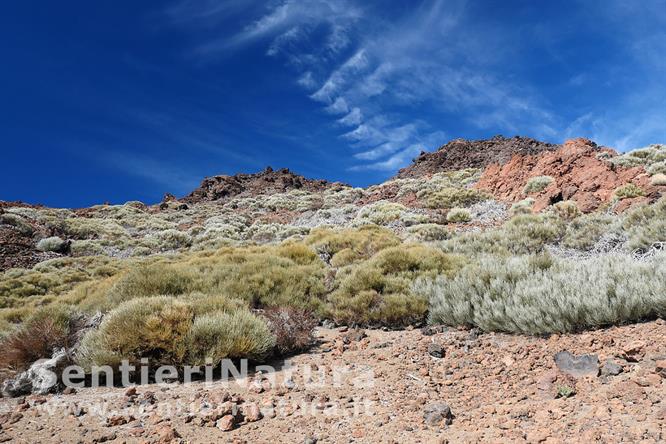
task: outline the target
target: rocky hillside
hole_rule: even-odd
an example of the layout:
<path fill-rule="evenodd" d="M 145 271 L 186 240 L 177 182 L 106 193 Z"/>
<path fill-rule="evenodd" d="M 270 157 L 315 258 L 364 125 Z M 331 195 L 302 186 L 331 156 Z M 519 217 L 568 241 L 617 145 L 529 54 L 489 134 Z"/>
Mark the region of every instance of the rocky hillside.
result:
<path fill-rule="evenodd" d="M 561 147 L 537 154 L 523 153 L 516 153 L 504 162 L 494 162 L 485 169 L 476 187 L 490 193 L 498 199 L 511 202 L 519 201 L 528 195 L 534 199 L 533 211 L 540 211 L 558 202 L 569 200 L 575 202 L 582 212 L 588 213 L 612 202 L 616 189 L 631 184 L 641 190 L 640 195 L 632 196 L 623 202 L 617 210 L 621 211 L 636 203 L 645 202 L 652 202 L 659 198 L 665 189 L 663 185 L 651 183 L 649 174 L 643 166 L 625 166 L 613 164 L 612 159 L 619 156 L 613 149 L 599 148 L 594 142 L 584 139 L 576 139 L 565 142 Z M 526 189 L 530 180 L 538 176 L 549 182 L 542 190 L 535 190 Z"/>
<path fill-rule="evenodd" d="M 325 180 L 308 179 L 296 174 L 285 168 L 277 170 L 268 167 L 259 173 L 252 174 L 220 175 L 205 178 L 199 187 L 194 190 L 181 200 L 191 203 L 214 201 L 236 197 L 250 197 L 259 195 L 283 193 L 293 190 L 301 190 L 309 192 L 317 192 L 336 187 L 341 187 L 340 183 L 332 183 Z"/>
<path fill-rule="evenodd" d="M 440 172 L 454 171 L 467 168 L 483 168 L 492 164 L 503 164 L 510 160 L 514 155 L 533 155 L 546 151 L 555 150 L 559 146 L 526 137 L 517 137 L 507 138 L 499 135 L 490 139 L 473 141 L 462 139 L 454 139 L 433 152 L 423 152 L 413 161 L 412 165 L 400 170 L 396 176 L 398 178 L 415 178 L 427 176 Z"/>
<path fill-rule="evenodd" d="M 0 442 L 47 442 L 55 437 L 66 442 L 200 442 L 204 440 L 310 442 L 447 442 L 661 442 L 665 440 L 663 395 L 666 391 L 666 347 L 663 338 L 666 313 L 666 145 L 654 145 L 622 154 L 580 138 L 556 146 L 531 139 L 498 137 L 483 141 L 454 140 L 435 152 L 424 154 L 390 181 L 364 188 L 304 178 L 284 169 L 209 178 L 182 200 L 168 194 L 160 204 L 136 202 L 71 210 L 0 201 L 0 395 Z M 167 365 L 180 369 L 228 359 L 249 359 L 252 364 L 276 364 L 282 384 L 272 385 L 269 374 L 251 373 L 248 386 L 187 385 L 178 371 L 170 385 L 99 389 L 45 384 L 46 371 L 59 373 L 67 365 L 77 365 L 90 383 L 93 368 L 147 360 L 151 368 Z M 334 366 L 352 374 L 369 370 L 377 385 L 311 385 L 321 376 L 330 377 Z M 315 371 L 287 374 L 289 357 Z M 376 408 L 368 417 L 357 412 L 368 401 Z"/>

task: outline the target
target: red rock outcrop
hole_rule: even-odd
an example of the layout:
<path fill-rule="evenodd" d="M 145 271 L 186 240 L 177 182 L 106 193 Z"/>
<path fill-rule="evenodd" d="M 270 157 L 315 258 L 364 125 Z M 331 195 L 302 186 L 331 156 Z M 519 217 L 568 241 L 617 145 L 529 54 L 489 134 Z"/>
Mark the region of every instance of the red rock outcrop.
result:
<path fill-rule="evenodd" d="M 181 200 L 191 203 L 206 201 L 212 201 L 239 196 L 248 197 L 264 194 L 282 193 L 295 189 L 300 189 L 310 192 L 320 192 L 329 188 L 345 186 L 338 182 L 333 183 L 325 180 L 309 179 L 296 174 L 285 168 L 277 170 L 267 167 L 264 171 L 253 174 L 238 174 L 233 176 L 223 175 L 208 177 L 203 180 L 200 186 Z"/>
<path fill-rule="evenodd" d="M 415 178 L 427 176 L 440 172 L 460 170 L 466 168 L 482 168 L 495 163 L 503 164 L 510 160 L 513 155 L 530 155 L 555 150 L 560 146 L 525 137 L 517 137 L 507 138 L 499 135 L 490 139 L 473 141 L 461 139 L 455 139 L 444 145 L 436 151 L 429 153 L 423 152 L 414 160 L 413 164 L 400 170 L 396 176 L 398 178 Z"/>
<path fill-rule="evenodd" d="M 618 154 L 612 149 L 599 147 L 592 141 L 585 139 L 574 139 L 566 142 L 557 150 L 532 154 L 516 154 L 505 164 L 498 162 L 488 166 L 476 186 L 480 190 L 488 191 L 500 200 L 514 202 L 527 197 L 523 190 L 528 180 L 536 176 L 550 176 L 555 180 L 539 193 L 530 194 L 535 200 L 534 211 L 539 211 L 551 204 L 565 200 L 574 200 L 582 212 L 590 212 L 612 199 L 614 191 L 620 186 L 630 183 L 637 185 L 645 192 L 645 197 L 631 200 L 627 199 L 627 204 L 655 200 L 661 195 L 660 190 L 650 184 L 649 177 L 643 167 L 623 168 L 597 157 L 600 152 L 608 152 L 612 157 Z M 624 200 L 618 209 L 625 209 Z"/>

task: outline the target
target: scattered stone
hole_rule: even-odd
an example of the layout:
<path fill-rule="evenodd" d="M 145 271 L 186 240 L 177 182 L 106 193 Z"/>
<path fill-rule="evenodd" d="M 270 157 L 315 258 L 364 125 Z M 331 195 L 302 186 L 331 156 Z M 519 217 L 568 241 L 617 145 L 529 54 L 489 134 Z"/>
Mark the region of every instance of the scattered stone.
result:
<path fill-rule="evenodd" d="M 346 333 L 343 337 L 343 341 L 345 344 L 349 344 L 354 342 L 358 342 L 367 337 L 365 330 L 356 328 L 354 328 Z"/>
<path fill-rule="evenodd" d="M 114 427 L 126 424 L 129 422 L 134 420 L 134 418 L 130 416 L 131 417 L 126 417 L 122 415 L 113 415 L 109 417 L 108 417 L 105 424 L 108 427 Z"/>
<path fill-rule="evenodd" d="M 576 378 L 580 378 L 586 376 L 597 376 L 599 373 L 599 361 L 597 355 L 588 354 L 579 356 L 576 356 L 567 351 L 563 351 L 556 354 L 554 358 L 557 368 L 562 372 Z"/>
<path fill-rule="evenodd" d="M 615 362 L 609 358 L 604 364 L 601 369 L 601 375 L 606 377 L 611 376 L 616 376 L 623 372 L 623 367 Z"/>
<path fill-rule="evenodd" d="M 125 397 L 129 398 L 137 395 L 137 388 L 134 386 L 130 387 L 125 391 Z"/>
<path fill-rule="evenodd" d="M 623 354 L 625 359 L 630 362 L 639 362 L 643 358 L 645 351 L 644 352 L 645 344 L 640 341 L 632 341 L 626 345 L 623 349 Z"/>
<path fill-rule="evenodd" d="M 101 443 L 116 440 L 117 436 L 116 432 L 109 432 L 111 433 L 103 434 L 98 437 L 93 439 L 93 443 Z"/>
<path fill-rule="evenodd" d="M 443 348 L 440 344 L 433 342 L 432 342 L 428 344 L 428 354 L 436 358 L 443 358 L 445 353 L 444 349 Z"/>
<path fill-rule="evenodd" d="M 158 437 L 157 443 L 165 444 L 170 443 L 175 440 L 181 437 L 180 435 L 174 427 L 169 424 L 162 424 L 156 429 L 156 434 Z"/>
<path fill-rule="evenodd" d="M 423 417 L 427 425 L 434 426 L 438 426 L 442 424 L 449 425 L 452 423 L 453 416 L 452 412 L 450 408 L 446 403 L 440 402 L 435 402 L 437 403 L 432 403 L 425 407 Z"/>
<path fill-rule="evenodd" d="M 666 378 L 666 360 L 659 360 L 655 363 L 656 365 L 655 370 L 657 374 L 661 376 L 662 378 Z"/>
<path fill-rule="evenodd" d="M 216 425 L 217 428 L 223 431 L 232 431 L 235 425 L 235 418 L 232 414 L 228 414 L 217 420 Z"/>
<path fill-rule="evenodd" d="M 258 405 L 255 403 L 248 403 L 243 406 L 243 416 L 247 422 L 255 422 L 260 420 L 263 416 Z"/>

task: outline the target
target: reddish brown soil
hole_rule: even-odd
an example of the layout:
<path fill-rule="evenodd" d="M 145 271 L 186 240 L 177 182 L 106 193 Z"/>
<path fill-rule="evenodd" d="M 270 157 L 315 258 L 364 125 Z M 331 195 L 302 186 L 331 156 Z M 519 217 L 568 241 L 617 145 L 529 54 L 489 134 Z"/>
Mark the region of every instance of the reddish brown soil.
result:
<path fill-rule="evenodd" d="M 418 330 L 391 331 L 367 330 L 367 336 L 323 329 L 319 331 L 320 344 L 310 351 L 293 357 L 293 386 L 286 387 L 286 370 L 279 370 L 272 382 L 242 384 L 218 382 L 208 385 L 202 383 L 138 386 L 137 393 L 127 397 L 125 389 L 81 389 L 75 394 L 0 400 L 0 440 L 19 443 L 76 442 L 153 443 L 161 442 L 318 443 L 450 443 L 466 442 L 570 443 L 665 442 L 666 430 L 666 323 L 658 321 L 546 338 L 491 333 L 478 335 L 470 331 L 452 329 L 429 336 Z M 590 375 L 576 379 L 558 371 L 552 355 L 564 350 L 577 354 L 596 353 L 602 367 L 609 358 L 622 370 L 616 376 Z M 434 403 L 447 403 L 454 416 L 450 425 L 443 422 L 426 422 L 424 415 Z M 245 414 L 233 423 L 217 419 L 226 402 L 239 406 Z M 333 383 L 332 368 L 349 370 L 348 377 Z M 569 397 L 558 396 L 564 386 L 576 392 Z M 432 357 L 432 348 L 440 349 L 442 358 Z M 301 366 L 308 363 L 312 371 L 310 377 Z M 355 379 L 369 371 L 375 377 Z M 232 423 L 231 431 L 219 429 Z"/>
<path fill-rule="evenodd" d="M 590 212 L 611 201 L 615 190 L 622 185 L 633 183 L 644 190 L 646 197 L 642 199 L 631 199 L 632 204 L 657 199 L 661 194 L 660 188 L 650 185 L 649 177 L 643 167 L 624 168 L 615 166 L 607 161 L 597 158 L 597 154 L 604 151 L 614 155 L 618 154 L 607 148 L 599 148 L 595 143 L 585 139 L 567 140 L 560 149 L 536 154 L 516 154 L 506 163 L 495 163 L 487 167 L 476 187 L 489 192 L 502 201 L 514 202 L 528 197 L 523 190 L 529 178 L 537 176 L 550 176 L 555 180 L 540 193 L 530 194 L 535 200 L 534 210 L 538 211 L 553 203 L 564 200 L 574 200 L 582 212 Z M 628 205 L 622 205 L 619 209 L 624 209 Z"/>

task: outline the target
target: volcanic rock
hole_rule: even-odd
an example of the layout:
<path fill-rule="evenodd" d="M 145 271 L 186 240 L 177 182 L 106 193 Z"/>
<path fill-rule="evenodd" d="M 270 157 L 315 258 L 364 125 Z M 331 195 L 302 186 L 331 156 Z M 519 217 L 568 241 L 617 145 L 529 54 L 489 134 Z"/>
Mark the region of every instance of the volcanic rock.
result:
<path fill-rule="evenodd" d="M 632 182 L 645 192 L 645 197 L 622 203 L 616 210 L 621 211 L 632 205 L 656 200 L 660 195 L 657 189 L 650 184 L 649 177 L 642 166 L 627 168 L 614 165 L 598 154 L 607 153 L 612 157 L 618 154 L 609 148 L 600 148 L 592 141 L 585 139 L 573 139 L 564 143 L 561 148 L 537 154 L 516 154 L 506 163 L 498 162 L 487 166 L 475 188 L 491 193 L 497 199 L 510 202 L 516 202 L 529 196 L 535 199 L 533 210 L 539 211 L 552 204 L 565 200 L 575 201 L 579 209 L 585 213 L 593 211 L 613 199 L 615 189 Z M 526 195 L 523 190 L 529 179 L 538 176 L 550 176 L 554 180 L 543 191 Z"/>
<path fill-rule="evenodd" d="M 555 150 L 559 146 L 525 137 L 517 137 L 507 138 L 499 135 L 490 139 L 473 141 L 461 139 L 456 139 L 442 146 L 436 151 L 429 153 L 423 152 L 414 160 L 413 164 L 399 171 L 396 178 L 415 178 L 429 176 L 439 172 L 454 171 L 466 168 L 483 168 L 492 164 L 503 164 L 507 162 L 515 155 L 534 155 L 542 152 Z"/>
<path fill-rule="evenodd" d="M 588 354 L 579 356 L 574 355 L 567 351 L 563 351 L 556 354 L 554 358 L 556 365 L 560 371 L 576 378 L 587 376 L 597 376 L 599 372 L 599 361 L 597 356 Z"/>
<path fill-rule="evenodd" d="M 337 182 L 333 183 L 323 180 L 309 179 L 296 174 L 285 168 L 277 170 L 267 167 L 264 171 L 253 174 L 238 174 L 233 176 L 221 175 L 206 178 L 202 181 L 201 185 L 181 200 L 190 203 L 194 203 L 206 201 L 214 201 L 231 198 L 238 196 L 248 197 L 269 194 L 282 193 L 292 190 L 304 190 L 310 192 L 320 192 L 330 188 L 347 186 Z"/>

